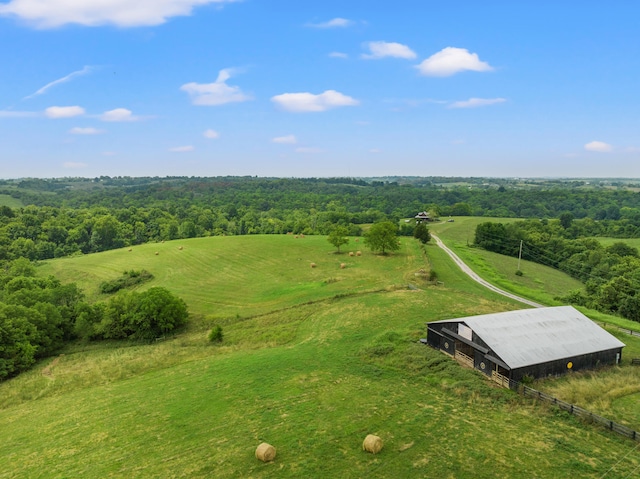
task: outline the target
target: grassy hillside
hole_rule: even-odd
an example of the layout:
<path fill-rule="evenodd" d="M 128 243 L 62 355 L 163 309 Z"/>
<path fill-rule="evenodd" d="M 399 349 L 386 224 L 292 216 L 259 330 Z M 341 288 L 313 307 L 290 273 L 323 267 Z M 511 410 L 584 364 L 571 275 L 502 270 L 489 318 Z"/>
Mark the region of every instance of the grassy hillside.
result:
<path fill-rule="evenodd" d="M 8 195 L 4 194 L 0 194 L 0 206 L 7 206 L 11 208 L 18 208 L 24 206 L 22 202 L 19 200 Z"/>
<path fill-rule="evenodd" d="M 520 276 L 515 274 L 518 268 L 518 259 L 472 247 L 476 226 L 480 223 L 488 221 L 504 222 L 517 221 L 516 219 L 502 219 L 467 217 L 461 217 L 452 222 L 436 223 L 429 226 L 431 230 L 437 235 L 465 261 L 477 273 L 485 279 L 503 289 L 550 306 L 562 304 L 554 298 L 564 295 L 572 290 L 580 289 L 584 286 L 577 280 L 562 272 L 530 261 L 522 260 L 519 266 L 524 275 Z"/>
<path fill-rule="evenodd" d="M 510 391 L 495 388 L 477 373 L 418 343 L 426 321 L 512 309 L 520 306 L 485 291 L 462 275 L 435 246 L 427 246 L 428 260 L 414 240 L 404 239 L 400 253 L 389 257 L 334 255 L 326 239 L 281 237 L 213 238 L 167 243 L 49 262 L 40 271 L 76 280 L 96 296 L 99 281 L 117 276 L 125 269 L 146 268 L 156 276 L 152 285 L 165 285 L 185 298 L 196 316 L 188 332 L 152 345 L 120 344 L 76 345 L 21 377 L 0 384 L 0 477 L 394 477 L 492 478 L 535 477 L 629 477 L 640 464 L 635 444 L 545 407 L 528 404 Z M 257 445 L 265 440 L 279 449 L 275 462 L 263 465 L 252 456 Z M 386 446 L 376 457 L 361 451 L 361 442 L 367 433 L 380 434 Z M 225 339 L 220 347 L 205 342 L 206 330 L 215 323 L 224 325 Z M 415 274 L 431 264 L 445 285 L 431 286 Z"/>

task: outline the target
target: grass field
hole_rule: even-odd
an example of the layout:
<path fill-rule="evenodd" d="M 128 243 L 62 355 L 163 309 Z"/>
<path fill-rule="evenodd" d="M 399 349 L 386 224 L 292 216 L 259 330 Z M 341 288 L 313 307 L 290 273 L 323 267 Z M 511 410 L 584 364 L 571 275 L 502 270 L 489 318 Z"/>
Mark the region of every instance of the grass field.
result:
<path fill-rule="evenodd" d="M 39 269 L 80 283 L 95 300 L 100 280 L 116 278 L 125 269 L 148 269 L 156 278 L 143 287 L 164 285 L 184 298 L 195 315 L 187 332 L 151 345 L 112 343 L 72 346 L 61 355 L 38 364 L 34 370 L 0 385 L 0 477 L 56 478 L 69 477 L 318 477 L 557 478 L 561 477 L 626 478 L 638 471 L 640 457 L 634 443 L 576 420 L 564 413 L 526 402 L 510 391 L 493 387 L 479 374 L 418 343 L 425 321 L 514 309 L 520 306 L 485 290 L 465 277 L 436 246 L 427 245 L 428 259 L 414 240 L 403 239 L 400 253 L 383 258 L 363 250 L 363 256 L 336 255 L 323 237 L 258 236 L 227 238 L 207 238 L 160 244 L 53 261 Z M 273 444 L 279 452 L 274 462 L 262 465 L 252 454 L 262 440 Z M 364 436 L 378 433 L 386 444 L 376 457 L 360 450 Z M 214 324 L 223 324 L 225 339 L 221 347 L 206 343 L 206 331 Z M 428 285 L 416 271 L 433 267 L 444 285 Z"/>
<path fill-rule="evenodd" d="M 0 206 L 7 206 L 11 208 L 19 208 L 25 205 L 19 200 L 8 195 L 4 194 L 0 194 Z"/>
<path fill-rule="evenodd" d="M 569 291 L 582 288 L 583 284 L 564 273 L 533 262 L 522 260 L 519 266 L 524 275 L 520 276 L 515 274 L 518 269 L 518 259 L 494 253 L 472 246 L 476 227 L 479 223 L 490 221 L 503 222 L 518 221 L 514 219 L 505 219 L 466 217 L 461 217 L 452 222 L 436 223 L 429 225 L 430 230 L 436 234 L 468 264 L 478 274 L 498 287 L 549 306 L 560 305 L 556 297 L 565 295 Z"/>

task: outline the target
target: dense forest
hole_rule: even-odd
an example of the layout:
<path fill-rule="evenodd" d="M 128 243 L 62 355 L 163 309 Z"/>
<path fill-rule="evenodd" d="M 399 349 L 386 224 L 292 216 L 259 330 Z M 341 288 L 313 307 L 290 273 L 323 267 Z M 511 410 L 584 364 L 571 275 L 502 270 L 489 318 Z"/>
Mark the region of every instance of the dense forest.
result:
<path fill-rule="evenodd" d="M 91 179 L 30 179 L 0 182 L 0 194 L 24 204 L 21 208 L 0 207 L 0 261 L 24 257 L 34 260 L 101 251 L 148 242 L 215 235 L 282 234 L 289 232 L 308 234 L 327 234 L 337 225 L 344 225 L 353 236 L 360 233 L 359 225 L 411 217 L 425 209 L 435 216 L 472 216 L 535 218 L 556 218 L 565 213 L 576 219 L 587 218 L 594 220 L 591 227 L 598 234 L 621 237 L 640 237 L 640 194 L 625 185 L 604 188 L 577 182 L 516 183 L 504 181 L 500 184 L 477 180 L 461 184 L 461 179 L 407 179 L 403 182 L 346 178 L 310 179 L 291 179 L 240 177 L 203 178 L 102 178 Z"/>

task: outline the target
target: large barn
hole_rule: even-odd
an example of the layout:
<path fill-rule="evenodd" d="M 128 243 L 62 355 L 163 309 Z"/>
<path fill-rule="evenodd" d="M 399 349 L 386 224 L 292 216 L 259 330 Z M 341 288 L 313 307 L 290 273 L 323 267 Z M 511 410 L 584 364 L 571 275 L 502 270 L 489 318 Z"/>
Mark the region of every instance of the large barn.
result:
<path fill-rule="evenodd" d="M 562 374 L 570 370 L 588 369 L 603 365 L 617 364 L 621 360 L 623 343 L 571 306 L 528 309 L 438 321 L 428 323 L 427 343 L 508 386 L 510 380 L 519 381 L 525 376 L 536 378 Z"/>

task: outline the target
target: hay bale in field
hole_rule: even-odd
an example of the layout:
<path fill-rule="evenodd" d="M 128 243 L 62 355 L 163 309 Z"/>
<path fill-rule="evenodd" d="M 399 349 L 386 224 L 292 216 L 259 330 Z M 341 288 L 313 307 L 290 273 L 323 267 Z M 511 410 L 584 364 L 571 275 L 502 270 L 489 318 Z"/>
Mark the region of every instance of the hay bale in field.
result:
<path fill-rule="evenodd" d="M 305 238 L 305 235 L 304 234 L 300 234 L 300 238 Z"/>
<path fill-rule="evenodd" d="M 317 266 L 316 263 L 310 263 L 310 266 L 311 268 L 315 268 Z"/>
<path fill-rule="evenodd" d="M 179 250 L 183 250 L 183 246 L 181 246 L 180 245 Z"/>
<path fill-rule="evenodd" d="M 300 237 L 297 235 L 295 235 L 295 239 L 298 239 Z"/>
<path fill-rule="evenodd" d="M 380 437 L 375 435 L 369 434 L 364 440 L 362 446 L 363 450 L 371 453 L 376 454 L 381 451 L 383 447 L 383 443 Z"/>
<path fill-rule="evenodd" d="M 356 256 L 361 256 L 362 255 L 361 251 L 357 251 L 356 254 Z"/>
<path fill-rule="evenodd" d="M 159 252 L 157 251 L 156 250 L 155 255 L 159 255 Z"/>
<path fill-rule="evenodd" d="M 349 256 L 352 257 L 356 254 L 353 252 L 349 252 Z"/>
<path fill-rule="evenodd" d="M 131 252 L 132 250 L 132 248 L 129 248 L 128 251 Z"/>
<path fill-rule="evenodd" d="M 357 244 L 359 242 L 359 238 L 356 238 L 355 241 Z"/>
<path fill-rule="evenodd" d="M 340 269 L 344 269 L 346 268 L 346 264 L 345 263 L 341 263 L 340 265 Z"/>
<path fill-rule="evenodd" d="M 276 449 L 271 445 L 267 443 L 261 443 L 257 448 L 255 452 L 256 458 L 264 462 L 268 462 L 274 460 L 276 456 Z"/>

